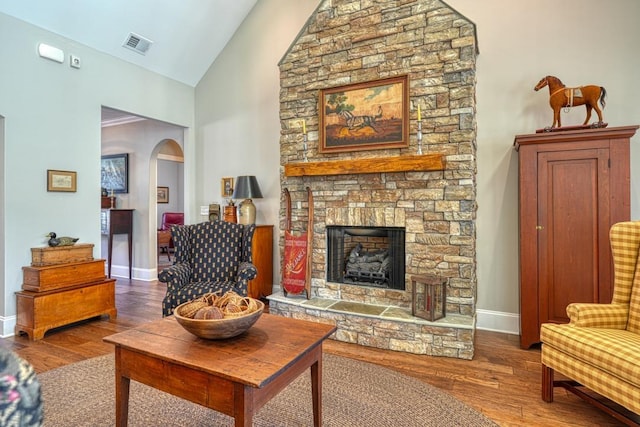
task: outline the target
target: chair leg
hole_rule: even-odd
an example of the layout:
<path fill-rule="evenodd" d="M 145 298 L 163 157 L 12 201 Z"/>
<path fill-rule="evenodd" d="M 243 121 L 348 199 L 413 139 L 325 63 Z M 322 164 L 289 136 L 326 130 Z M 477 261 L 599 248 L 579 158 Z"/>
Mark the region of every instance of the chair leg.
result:
<path fill-rule="evenodd" d="M 554 375 L 554 369 L 550 368 L 543 364 L 542 365 L 542 376 L 541 387 L 542 397 L 543 401 L 548 402 L 553 402 Z"/>
<path fill-rule="evenodd" d="M 158 247 L 158 257 L 159 259 L 162 254 L 162 253 L 166 253 L 169 261 L 171 261 L 170 251 L 169 246 L 167 246 L 163 245 Z"/>

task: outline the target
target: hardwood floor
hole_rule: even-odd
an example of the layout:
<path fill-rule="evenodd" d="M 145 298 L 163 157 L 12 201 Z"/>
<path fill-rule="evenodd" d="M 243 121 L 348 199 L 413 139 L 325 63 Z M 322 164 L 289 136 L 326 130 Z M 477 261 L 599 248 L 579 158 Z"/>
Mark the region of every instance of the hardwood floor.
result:
<path fill-rule="evenodd" d="M 555 389 L 555 403 L 548 404 L 542 401 L 540 395 L 540 379 L 541 373 L 539 349 L 521 350 L 517 336 L 478 330 L 476 334 L 475 358 L 471 361 L 417 355 L 370 348 L 328 340 L 325 344 L 325 352 L 381 365 L 438 387 L 486 415 L 502 426 L 619 426 L 624 425 L 562 389 Z M 157 282 L 130 281 L 125 279 L 117 281 L 116 292 L 117 318 L 111 321 L 105 316 L 47 332 L 44 339 L 30 342 L 26 336 L 13 337 L 0 340 L 0 345 L 12 349 L 32 363 L 38 373 L 83 360 L 113 352 L 113 346 L 103 342 L 102 338 L 109 335 L 161 317 L 161 302 L 165 292 L 165 285 Z"/>

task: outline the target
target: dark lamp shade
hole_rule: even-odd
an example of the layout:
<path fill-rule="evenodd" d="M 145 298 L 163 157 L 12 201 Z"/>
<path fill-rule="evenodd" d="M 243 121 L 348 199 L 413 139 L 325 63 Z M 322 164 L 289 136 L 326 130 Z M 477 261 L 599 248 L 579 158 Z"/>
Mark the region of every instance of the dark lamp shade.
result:
<path fill-rule="evenodd" d="M 236 180 L 235 186 L 231 199 L 246 199 L 263 198 L 259 185 L 255 176 L 238 176 Z"/>

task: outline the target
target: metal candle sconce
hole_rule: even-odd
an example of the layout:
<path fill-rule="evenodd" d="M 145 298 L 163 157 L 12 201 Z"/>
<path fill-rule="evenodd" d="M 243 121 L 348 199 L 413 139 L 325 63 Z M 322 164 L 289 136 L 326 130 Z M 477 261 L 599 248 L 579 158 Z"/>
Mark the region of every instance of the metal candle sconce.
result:
<path fill-rule="evenodd" d="M 303 161 L 306 162 L 308 161 L 307 154 L 307 135 L 305 132 L 303 135 Z"/>
<path fill-rule="evenodd" d="M 420 106 L 418 106 L 418 122 L 417 135 L 418 147 L 417 154 L 421 155 L 423 154 L 422 149 L 422 130 L 421 113 Z"/>
<path fill-rule="evenodd" d="M 303 161 L 306 162 L 308 161 L 307 156 L 307 152 L 308 146 L 307 141 L 308 143 L 308 138 L 306 130 L 306 120 L 302 118 L 302 122 L 303 142 Z"/>

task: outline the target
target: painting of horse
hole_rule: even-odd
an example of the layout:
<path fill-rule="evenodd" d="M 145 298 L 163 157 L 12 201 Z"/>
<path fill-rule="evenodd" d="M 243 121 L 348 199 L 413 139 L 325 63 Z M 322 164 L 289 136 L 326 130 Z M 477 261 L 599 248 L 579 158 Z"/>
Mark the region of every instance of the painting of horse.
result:
<path fill-rule="evenodd" d="M 409 143 L 409 94 L 408 75 L 405 75 L 357 83 L 320 90 L 319 109 L 319 139 L 318 152 L 325 153 L 371 150 L 376 149 L 407 148 Z"/>
<path fill-rule="evenodd" d="M 571 88 L 567 88 L 558 77 L 550 76 L 546 76 L 539 81 L 533 90 L 537 91 L 547 86 L 549 87 L 549 102 L 554 114 L 552 128 L 561 127 L 561 123 L 560 112 L 561 108 L 569 108 L 575 106 L 586 105 L 586 118 L 583 125 L 587 125 L 591 117 L 592 110 L 596 111 L 599 120 L 598 124 L 603 124 L 603 115 L 598 103 L 604 108 L 606 104 L 606 91 L 604 87 L 594 85 L 590 85 Z"/>

